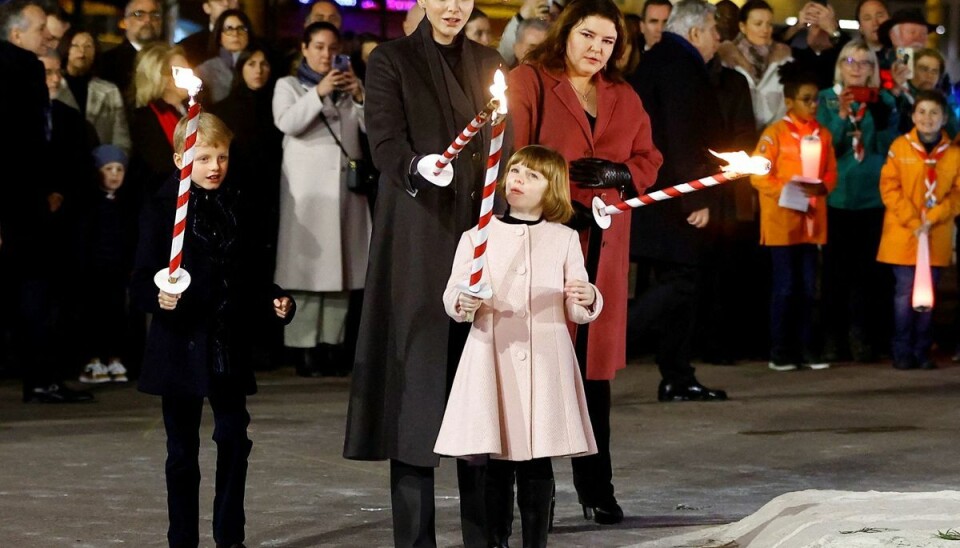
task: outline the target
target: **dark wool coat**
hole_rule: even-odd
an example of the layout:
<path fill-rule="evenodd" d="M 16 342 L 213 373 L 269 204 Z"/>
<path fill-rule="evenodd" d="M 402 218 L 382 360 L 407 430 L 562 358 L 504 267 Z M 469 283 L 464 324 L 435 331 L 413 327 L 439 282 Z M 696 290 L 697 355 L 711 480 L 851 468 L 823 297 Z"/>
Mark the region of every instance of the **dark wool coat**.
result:
<path fill-rule="evenodd" d="M 375 213 L 361 326 L 352 381 L 344 454 L 346 458 L 362 460 L 396 459 L 417 466 L 437 466 L 439 458 L 433 451 L 449 388 L 467 335 L 463 327 L 454 327 L 444 311 L 442 298 L 460 236 L 477 222 L 490 129 L 485 127 L 454 161 L 455 179 L 448 188 L 423 187 L 413 195 L 408 169 L 417 155 L 440 154 L 489 100 L 488 88 L 502 59 L 494 50 L 463 38 L 460 65 L 463 88 L 449 69 L 432 38 L 430 23 L 426 18 L 413 35 L 380 45 L 368 60 L 365 109 L 375 114 L 366 121 L 374 163 L 381 173 L 379 194 Z"/>
<path fill-rule="evenodd" d="M 294 307 L 283 321 L 273 313 L 273 299 L 289 295 L 275 285 L 262 283 L 247 274 L 249 267 L 242 262 L 244 241 L 242 227 L 235 214 L 238 193 L 229 187 L 228 177 L 221 188 L 232 228 L 221 230 L 232 235 L 220 249 L 226 257 L 223 265 L 218 265 L 200 243 L 194 231 L 198 196 L 192 196 L 187 214 L 182 265 L 189 273 L 192 281 L 173 311 L 160 310 L 157 289 L 153 279 L 156 272 L 168 264 L 179 181 L 179 172 L 164 183 L 158 192 L 148 199 L 141 214 L 140 233 L 131 285 L 131 300 L 142 311 L 153 314 L 138 389 L 149 394 L 183 396 L 208 396 L 214 383 L 218 388 L 248 394 L 256 393 L 253 369 L 243 348 L 250 342 L 231 335 L 240 332 L 239 322 L 251 312 L 288 324 L 296 313 Z M 227 341 L 229 374 L 215 374 L 212 360 L 215 310 L 224 303 L 225 332 L 220 340 Z M 225 295 L 223 302 L 216 295 Z"/>
<path fill-rule="evenodd" d="M 53 190 L 55 178 L 47 169 L 37 169 L 50 165 L 51 159 L 46 134 L 47 120 L 46 113 L 50 104 L 45 82 L 44 67 L 33 53 L 4 41 L 0 41 L 0 71 L 4 76 L 0 81 L 0 118 L 7 128 L 0 151 L 5 173 L 0 178 L 0 254 L 8 263 L 7 274 L 24 277 L 45 275 L 50 257 L 48 228 L 51 218 L 46 195 Z"/>
<path fill-rule="evenodd" d="M 703 58 L 686 40 L 673 33 L 664 33 L 662 40 L 647 53 L 630 81 L 640 96 L 650 118 L 654 143 L 663 156 L 663 163 L 655 184 L 647 189 L 647 193 L 718 173 L 721 162 L 710 155 L 708 149 L 721 147 L 726 140 L 721 133 L 723 125 L 716 94 L 712 88 Z M 641 208 L 633 217 L 631 248 L 635 257 L 656 259 L 695 266 L 702 261 L 709 232 L 688 225 L 687 218 L 690 213 L 709 206 L 715 215 L 719 194 L 713 188 Z"/>
<path fill-rule="evenodd" d="M 113 83 L 118 87 L 126 105 L 130 108 L 133 103 L 133 95 L 132 84 L 135 74 L 137 50 L 128 40 L 124 40 L 121 44 L 103 53 L 97 63 L 99 70 L 98 76 Z"/>
<path fill-rule="evenodd" d="M 514 123 L 516 148 L 536 143 L 555 149 L 569 162 L 585 157 L 595 157 L 626 164 L 630 170 L 636 192 L 641 193 L 653 183 L 662 160 L 651 139 L 650 120 L 634 90 L 627 83 L 618 83 L 597 77 L 597 120 L 593 132 L 573 88 L 566 77 L 524 64 L 510 73 L 509 103 Z M 619 369 L 626 367 L 626 332 L 629 256 L 630 214 L 613 215 L 611 227 L 604 231 L 596 279 L 596 286 L 607 299 L 604 311 L 588 330 L 587 358 L 587 380 L 612 380 Z M 617 189 L 583 189 L 571 183 L 571 199 L 589 207 L 596 195 L 609 204 L 621 201 Z M 584 256 L 588 255 L 586 230 L 581 234 Z M 541 92 L 544 112 L 539 112 Z"/>

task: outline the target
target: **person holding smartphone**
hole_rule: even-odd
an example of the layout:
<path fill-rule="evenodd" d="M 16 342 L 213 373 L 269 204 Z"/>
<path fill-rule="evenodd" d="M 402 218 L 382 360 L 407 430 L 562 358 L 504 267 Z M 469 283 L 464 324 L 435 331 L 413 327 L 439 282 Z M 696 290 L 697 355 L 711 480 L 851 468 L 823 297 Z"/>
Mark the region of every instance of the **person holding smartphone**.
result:
<path fill-rule="evenodd" d="M 881 345 L 882 318 L 890 318 L 889 301 L 882 296 L 889 292 L 890 275 L 875 262 L 875 252 L 879 245 L 884 213 L 879 187 L 880 174 L 890 145 L 898 135 L 898 112 L 895 98 L 886 90 L 881 90 L 877 56 L 867 44 L 858 40 L 843 47 L 836 65 L 834 87 L 820 91 L 817 117 L 821 124 L 830 131 L 837 159 L 838 180 L 836 188 L 827 198 L 830 239 L 824 248 L 823 280 L 825 331 L 825 358 L 831 361 L 845 361 L 851 358 L 860 362 L 873 362 Z"/>
<path fill-rule="evenodd" d="M 362 289 L 366 270 L 371 224 L 366 195 L 348 191 L 346 184 L 347 165 L 350 160 L 361 158 L 360 133 L 364 126 L 364 88 L 349 68 L 349 60 L 340 56 L 340 33 L 334 25 L 326 21 L 309 24 L 304 31 L 301 46 L 303 56 L 296 75 L 280 79 L 275 86 L 272 106 L 275 125 L 284 134 L 280 195 L 280 213 L 275 281 L 296 294 L 302 310 L 284 332 L 284 344 L 297 354 L 298 373 L 303 376 L 344 375 L 349 369 L 352 350 L 344 347 L 346 318 L 351 291 Z"/>

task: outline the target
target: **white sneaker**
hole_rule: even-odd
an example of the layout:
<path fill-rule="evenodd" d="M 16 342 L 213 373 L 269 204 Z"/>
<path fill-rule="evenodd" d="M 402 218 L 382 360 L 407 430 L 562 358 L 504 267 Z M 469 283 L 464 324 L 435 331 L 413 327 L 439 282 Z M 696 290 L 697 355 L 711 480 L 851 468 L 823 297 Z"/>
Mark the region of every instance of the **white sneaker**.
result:
<path fill-rule="evenodd" d="M 771 360 L 768 364 L 769 369 L 780 372 L 791 371 L 795 370 L 799 367 L 795 364 L 777 364 Z"/>
<path fill-rule="evenodd" d="M 80 383 L 95 384 L 110 382 L 110 376 L 107 367 L 102 363 L 98 359 L 87 364 L 84 369 L 79 378 Z"/>
<path fill-rule="evenodd" d="M 106 371 L 113 382 L 127 382 L 128 380 L 126 369 L 121 362 L 115 360 L 110 362 L 108 366 L 106 366 Z"/>
<path fill-rule="evenodd" d="M 804 364 L 804 366 L 812 370 L 822 370 L 831 368 L 830 363 L 824 362 L 816 362 L 814 363 Z"/>

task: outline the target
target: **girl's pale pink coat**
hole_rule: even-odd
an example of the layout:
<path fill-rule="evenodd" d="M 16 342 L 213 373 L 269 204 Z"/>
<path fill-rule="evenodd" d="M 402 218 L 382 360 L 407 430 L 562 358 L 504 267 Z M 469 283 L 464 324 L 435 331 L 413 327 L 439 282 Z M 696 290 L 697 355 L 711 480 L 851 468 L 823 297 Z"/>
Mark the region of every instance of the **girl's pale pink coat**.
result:
<path fill-rule="evenodd" d="M 580 373 L 567 321 L 583 324 L 595 320 L 604 306 L 599 290 L 591 311 L 564 298 L 564 280 L 587 280 L 578 233 L 560 224 L 544 222 L 534 225 L 506 224 L 495 218 L 490 221 L 484 280 L 492 285 L 493 295 L 477 312 L 457 370 L 434 452 L 442 455 L 463 456 L 489 454 L 493 458 L 518 461 L 546 457 L 596 454 L 596 445 L 586 405 Z M 444 297 L 447 313 L 457 321 L 464 321 L 458 309 L 459 286 L 467 281 L 477 233 L 476 227 L 462 235 Z"/>

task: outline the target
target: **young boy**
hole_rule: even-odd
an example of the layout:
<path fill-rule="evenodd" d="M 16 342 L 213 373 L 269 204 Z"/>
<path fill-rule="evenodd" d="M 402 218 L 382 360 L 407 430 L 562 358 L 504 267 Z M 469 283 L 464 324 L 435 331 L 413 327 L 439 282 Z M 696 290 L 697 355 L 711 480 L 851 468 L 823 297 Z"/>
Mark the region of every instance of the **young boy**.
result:
<path fill-rule="evenodd" d="M 821 362 L 814 347 L 813 318 L 818 246 L 827 243 L 827 204 L 823 197 L 835 187 L 837 176 L 836 162 L 830 133 L 817 122 L 818 87 L 815 76 L 798 72 L 794 62 L 781 67 L 780 74 L 783 85 L 787 114 L 782 120 L 772 123 L 763 133 L 755 153 L 769 159 L 773 167 L 767 176 L 751 176 L 751 182 L 758 191 L 761 211 L 760 243 L 770 248 L 772 267 L 771 327 L 771 352 L 769 366 L 774 371 L 797 370 L 801 365 L 814 369 L 828 369 L 829 364 Z M 801 139 L 806 136 L 819 136 L 821 152 L 817 177 L 821 183 L 798 185 L 808 200 L 806 212 L 780 206 L 781 194 L 789 182 L 802 174 Z"/>
<path fill-rule="evenodd" d="M 960 148 L 953 145 L 943 128 L 947 120 L 947 101 L 939 91 L 920 91 L 916 94 L 912 118 L 915 128 L 894 141 L 890 148 L 887 160 L 881 172 L 880 186 L 881 196 L 886 209 L 877 261 L 891 265 L 895 278 L 893 352 L 893 366 L 898 369 L 933 369 L 937 366 L 929 357 L 932 340 L 931 311 L 919 312 L 912 309 L 912 296 L 917 254 L 918 233 L 925 232 L 929 239 L 929 254 L 934 286 L 943 268 L 950 265 L 952 250 L 952 222 L 960 210 Z"/>
<path fill-rule="evenodd" d="M 294 316 L 295 304 L 278 286 L 262 287 L 244 277 L 245 266 L 239 263 L 242 242 L 236 211 L 237 191 L 224 182 L 228 172 L 228 152 L 232 135 L 221 120 L 210 114 L 200 113 L 181 265 L 191 274 L 192 282 L 179 296 L 158 290 L 153 281 L 154 274 L 168 263 L 178 188 L 178 170 L 144 206 L 132 285 L 133 301 L 145 311 L 153 314 L 138 389 L 162 397 L 162 409 L 167 438 L 166 476 L 169 520 L 168 539 L 171 546 L 197 546 L 199 542 L 199 429 L 204 397 L 208 398 L 215 418 L 214 439 L 218 447 L 213 520 L 213 536 L 217 546 L 239 546 L 244 541 L 244 495 L 247 461 L 252 445 L 246 434 L 250 418 L 246 408 L 246 396 L 256 392 L 254 375 L 244 353 L 237 351 L 237 318 L 248 317 L 238 311 L 247 309 L 273 315 L 286 323 Z M 174 132 L 174 163 L 182 168 L 187 119 L 181 119 Z"/>
<path fill-rule="evenodd" d="M 127 382 L 127 371 L 121 359 L 126 313 L 126 295 L 136 242 L 136 198 L 123 190 L 128 156 L 119 148 L 110 144 L 99 146 L 93 150 L 94 163 L 98 171 L 98 187 L 85 210 L 78 231 L 84 251 L 78 259 L 88 263 L 86 268 L 97 273 L 89 282 L 97 285 L 96 292 L 100 297 L 98 306 L 84 311 L 84 321 L 78 323 L 85 333 L 82 339 L 89 345 L 86 349 L 89 360 L 78 380 L 85 383 Z"/>

